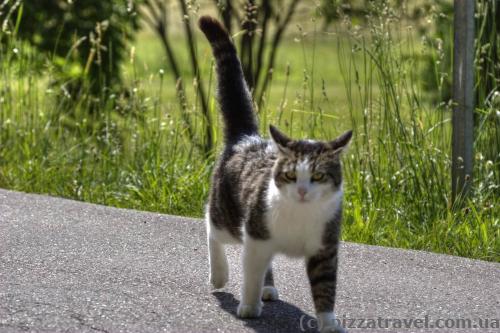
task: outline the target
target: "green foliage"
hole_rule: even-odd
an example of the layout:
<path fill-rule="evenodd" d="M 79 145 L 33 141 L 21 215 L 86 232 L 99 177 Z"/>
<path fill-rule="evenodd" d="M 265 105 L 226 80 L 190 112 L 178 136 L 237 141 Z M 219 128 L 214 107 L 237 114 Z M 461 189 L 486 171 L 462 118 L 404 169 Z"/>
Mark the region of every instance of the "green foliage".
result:
<path fill-rule="evenodd" d="M 323 21 L 323 31 L 327 28 L 334 22 L 340 19 L 343 14 L 349 15 L 351 19 L 359 20 L 359 19 L 363 20 L 368 12 L 367 11 L 368 6 L 369 8 L 370 1 L 373 2 L 373 0 L 321 0 L 318 8 L 318 12 L 319 16 Z"/>
<path fill-rule="evenodd" d="M 429 54 L 427 66 L 422 73 L 426 76 L 424 87 L 427 91 L 442 92 L 439 98 L 443 101 L 451 100 L 452 82 L 453 36 L 453 2 L 449 0 L 440 0 L 438 1 L 423 1 L 422 5 L 426 10 L 414 14 L 417 16 L 424 16 L 424 23 L 419 24 L 419 30 L 426 40 L 428 44 L 434 52 Z M 490 95 L 500 87 L 500 23 L 500 5 L 499 1 L 480 0 L 476 1 L 475 16 L 476 26 L 475 31 L 476 37 L 475 41 L 476 89 L 476 101 L 481 108 L 488 102 Z M 428 22 L 434 23 L 430 26 Z"/>
<path fill-rule="evenodd" d="M 476 56 L 475 54 L 476 62 L 477 99 L 479 107 L 484 107 L 484 105 L 492 101 L 492 94 L 496 91 L 500 91 L 500 1 L 492 1 L 482 0 L 477 2 L 476 7 Z"/>
<path fill-rule="evenodd" d="M 431 1 L 426 1 L 424 6 L 428 8 L 422 12 L 415 14 L 424 16 L 423 21 L 419 26 L 419 30 L 431 52 L 426 56 L 427 62 L 426 66 L 421 73 L 426 78 L 423 82 L 423 86 L 426 91 L 430 93 L 430 97 L 440 101 L 449 101 L 452 96 L 452 79 L 453 39 L 453 2 L 446 0 L 440 0 L 435 2 Z M 434 24 L 428 24 L 429 21 Z"/>
<path fill-rule="evenodd" d="M 419 48 L 410 34 L 402 34 L 404 25 L 395 9 L 383 4 L 373 6 L 367 20 L 369 34 L 363 34 L 347 27 L 350 32 L 348 48 L 340 44 L 339 57 L 348 96 L 349 110 L 354 127 L 358 129 L 357 138 L 351 150 L 352 154 L 347 165 L 351 183 L 346 192 L 348 211 L 352 211 L 347 220 L 346 237 L 366 242 L 387 245 L 396 243 L 401 247 L 431 249 L 436 251 L 500 261 L 500 249 L 499 200 L 500 194 L 500 162 L 498 154 L 489 160 L 483 154 L 492 148 L 484 138 L 493 132 L 477 138 L 475 145 L 476 156 L 474 175 L 474 190 L 464 208 L 453 207 L 450 194 L 451 105 L 442 103 L 429 104 L 417 76 L 427 64 L 419 61 L 421 52 L 428 52 L 427 48 Z M 487 113 L 499 112 L 491 106 Z M 351 61 L 357 54 L 362 61 Z"/>
<path fill-rule="evenodd" d="M 43 52 L 50 62 L 50 66 L 55 66 L 60 73 L 62 81 L 73 80 L 78 83 L 76 87 L 80 86 L 82 80 L 86 79 L 93 93 L 98 96 L 104 88 L 110 88 L 121 82 L 120 65 L 126 54 L 126 45 L 133 37 L 133 33 L 138 27 L 137 16 L 134 10 L 132 1 L 122 0 L 103 1 L 99 0 L 72 1 L 54 0 L 19 1 L 7 0 L 4 4 L 3 33 L 11 31 L 19 38 L 27 41 L 38 50 Z"/>

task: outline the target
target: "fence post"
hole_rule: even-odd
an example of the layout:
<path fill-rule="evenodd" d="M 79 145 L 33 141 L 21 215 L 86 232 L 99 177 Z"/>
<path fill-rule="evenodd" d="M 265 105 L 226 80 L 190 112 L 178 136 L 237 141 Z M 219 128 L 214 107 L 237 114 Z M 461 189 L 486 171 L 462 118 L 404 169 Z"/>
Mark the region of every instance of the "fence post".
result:
<path fill-rule="evenodd" d="M 452 203 L 468 194 L 472 178 L 473 158 L 473 121 L 474 99 L 474 12 L 475 0 L 454 0 L 454 48 L 453 71 L 453 101 L 454 103 L 452 121 Z"/>

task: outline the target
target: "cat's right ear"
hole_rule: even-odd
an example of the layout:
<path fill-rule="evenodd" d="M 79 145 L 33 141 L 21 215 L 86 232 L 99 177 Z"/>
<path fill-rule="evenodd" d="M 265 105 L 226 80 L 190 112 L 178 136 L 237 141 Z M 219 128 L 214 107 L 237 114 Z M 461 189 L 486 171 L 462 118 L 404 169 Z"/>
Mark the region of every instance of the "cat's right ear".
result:
<path fill-rule="evenodd" d="M 288 142 L 289 144 L 292 140 L 272 125 L 270 125 L 269 128 L 270 134 L 273 141 L 280 152 L 284 154 L 289 154 L 292 152 L 291 151 L 288 147 Z"/>

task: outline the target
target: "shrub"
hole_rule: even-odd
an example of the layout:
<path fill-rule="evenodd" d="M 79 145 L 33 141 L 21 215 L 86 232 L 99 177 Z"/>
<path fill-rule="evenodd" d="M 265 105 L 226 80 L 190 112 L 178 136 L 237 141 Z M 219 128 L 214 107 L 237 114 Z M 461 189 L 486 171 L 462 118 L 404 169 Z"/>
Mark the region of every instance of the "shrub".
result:
<path fill-rule="evenodd" d="M 138 27 L 138 20 L 131 0 L 110 0 L 106 1 L 96 0 L 75 1 L 49 0 L 26 1 L 18 0 L 6 0 L 0 9 L 0 18 L 3 23 L 2 28 L 4 32 L 13 32 L 20 38 L 26 41 L 50 58 L 60 74 L 60 80 L 70 83 L 70 87 L 79 88 L 83 82 L 89 83 L 92 94 L 96 95 L 102 92 L 104 88 L 111 88 L 121 81 L 119 66 L 125 55 L 126 43 L 133 38 L 133 33 Z"/>

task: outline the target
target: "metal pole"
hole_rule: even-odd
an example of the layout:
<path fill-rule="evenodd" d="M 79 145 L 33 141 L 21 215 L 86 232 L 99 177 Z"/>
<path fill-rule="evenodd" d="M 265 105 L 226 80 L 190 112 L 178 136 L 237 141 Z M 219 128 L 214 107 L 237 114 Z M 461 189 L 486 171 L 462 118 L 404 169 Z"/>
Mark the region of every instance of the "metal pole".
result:
<path fill-rule="evenodd" d="M 473 121 L 474 99 L 474 12 L 475 0 L 454 0 L 454 50 L 453 73 L 453 100 L 454 104 L 452 122 L 452 202 L 465 197 L 469 193 L 472 176 L 473 160 Z"/>

